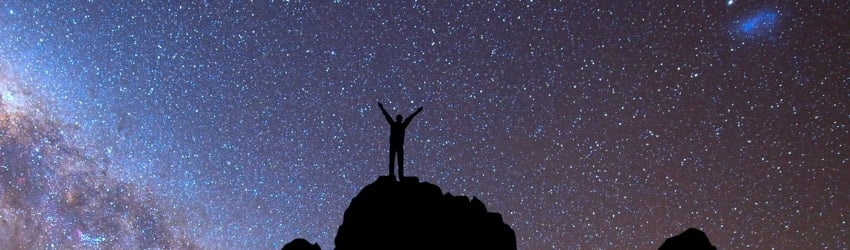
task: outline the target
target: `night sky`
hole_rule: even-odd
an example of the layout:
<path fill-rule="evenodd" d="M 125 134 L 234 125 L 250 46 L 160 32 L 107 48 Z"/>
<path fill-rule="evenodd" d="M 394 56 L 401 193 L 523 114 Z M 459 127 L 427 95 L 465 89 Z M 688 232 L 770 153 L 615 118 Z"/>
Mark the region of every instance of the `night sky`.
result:
<path fill-rule="evenodd" d="M 384 3 L 359 1 L 164 3 L 146 1 L 129 4 L 94 2 L 55 4 L 50 1 L 2 1 L 0 11 L 0 248 L 276 248 L 300 236 L 330 249 L 345 208 L 361 188 L 387 172 L 389 128 L 376 104 L 383 101 L 391 114 L 409 114 L 425 106 L 406 131 L 406 172 L 456 195 L 477 196 L 516 231 L 519 249 L 624 248 L 656 249 L 665 238 L 693 227 L 703 229 L 718 248 L 847 248 L 850 235 L 850 4 L 846 1 L 660 1 L 561 2 L 539 1 L 388 1 Z"/>

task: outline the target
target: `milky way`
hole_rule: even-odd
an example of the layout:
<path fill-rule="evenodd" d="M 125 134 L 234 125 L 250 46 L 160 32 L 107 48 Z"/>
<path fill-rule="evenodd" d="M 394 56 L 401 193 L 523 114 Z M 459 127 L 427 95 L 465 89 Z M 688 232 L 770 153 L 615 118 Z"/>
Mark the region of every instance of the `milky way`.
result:
<path fill-rule="evenodd" d="M 426 107 L 408 128 L 405 171 L 456 195 L 477 196 L 516 230 L 520 249 L 657 248 L 665 238 L 691 227 L 703 229 L 718 248 L 847 248 L 850 237 L 850 175 L 847 171 L 850 113 L 850 5 L 845 1 L 760 3 L 727 1 L 610 3 L 534 1 L 510 2 L 313 2 L 265 1 L 250 3 L 91 3 L 63 4 L 16 2 L 0 4 L 0 233 L 0 248 L 276 248 L 297 237 L 306 238 L 330 249 L 345 208 L 360 189 L 386 172 L 388 127 L 376 105 L 380 100 L 394 116 Z"/>
<path fill-rule="evenodd" d="M 65 140 L 66 133 L 73 133 L 78 129 L 51 119 L 42 102 L 4 66 L 0 70 L 0 92 L 3 98 L 0 107 L 0 186 L 0 233 L 5 237 L 0 244 L 4 249 L 19 248 L 88 248 L 95 247 L 118 248 L 130 248 L 136 246 L 163 247 L 190 247 L 192 241 L 179 232 L 181 222 L 171 216 L 182 213 L 164 213 L 151 206 L 152 197 L 132 184 L 113 180 L 107 177 L 106 168 L 112 164 L 96 155 L 87 155 L 84 149 Z"/>

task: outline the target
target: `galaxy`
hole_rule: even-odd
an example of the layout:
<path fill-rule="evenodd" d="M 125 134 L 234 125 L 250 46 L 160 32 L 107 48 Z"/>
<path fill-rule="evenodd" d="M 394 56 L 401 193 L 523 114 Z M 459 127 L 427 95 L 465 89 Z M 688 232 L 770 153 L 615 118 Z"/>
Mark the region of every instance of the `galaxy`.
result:
<path fill-rule="evenodd" d="M 757 35 L 762 34 L 771 30 L 778 20 L 779 16 L 776 12 L 772 11 L 764 11 L 758 13 L 753 16 L 742 21 L 739 26 L 740 31 L 748 35 Z"/>
<path fill-rule="evenodd" d="M 423 110 L 406 130 L 405 173 L 440 186 L 444 192 L 477 197 L 516 231 L 519 249 L 655 249 L 667 238 L 691 227 L 702 229 L 718 249 L 784 249 L 847 248 L 850 237 L 850 155 L 850 3 L 843 1 L 596 2 L 592 1 L 267 1 L 200 1 L 119 3 L 90 1 L 65 3 L 14 1 L 0 3 L 0 248 L 145 249 L 275 249 L 296 238 L 305 238 L 329 250 L 347 205 L 360 189 L 386 173 L 389 129 L 377 104 L 382 101 L 390 114 L 408 115 L 422 105 Z"/>

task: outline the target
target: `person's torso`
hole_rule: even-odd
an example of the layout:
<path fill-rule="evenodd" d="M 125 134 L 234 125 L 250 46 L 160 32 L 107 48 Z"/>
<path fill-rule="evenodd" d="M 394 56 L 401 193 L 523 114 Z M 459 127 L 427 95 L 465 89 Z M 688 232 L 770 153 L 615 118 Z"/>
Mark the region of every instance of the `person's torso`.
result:
<path fill-rule="evenodd" d="M 394 145 L 398 145 L 403 144 L 404 140 L 406 126 L 402 123 L 396 123 L 391 125 L 391 129 L 390 142 Z"/>

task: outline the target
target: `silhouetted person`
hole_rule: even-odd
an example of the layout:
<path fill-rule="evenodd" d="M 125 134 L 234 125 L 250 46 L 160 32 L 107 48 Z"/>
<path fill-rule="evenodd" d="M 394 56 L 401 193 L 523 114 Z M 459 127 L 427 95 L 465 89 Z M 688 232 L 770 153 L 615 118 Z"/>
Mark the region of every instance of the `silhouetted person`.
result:
<path fill-rule="evenodd" d="M 393 121 L 388 112 L 384 109 L 383 104 L 379 102 L 379 106 L 388 123 L 389 123 L 391 128 L 390 139 L 389 169 L 389 176 L 394 176 L 394 165 L 396 154 L 398 157 L 398 169 L 399 179 L 404 176 L 403 173 L 404 152 L 403 148 L 405 132 L 406 128 L 415 116 L 422 111 L 423 107 L 419 107 L 416 111 L 405 119 L 399 113 L 396 117 L 396 121 Z"/>

